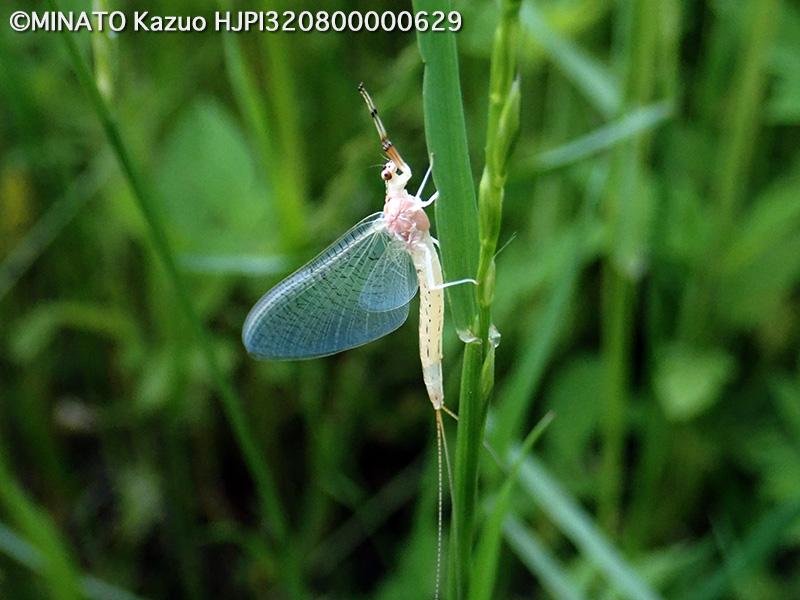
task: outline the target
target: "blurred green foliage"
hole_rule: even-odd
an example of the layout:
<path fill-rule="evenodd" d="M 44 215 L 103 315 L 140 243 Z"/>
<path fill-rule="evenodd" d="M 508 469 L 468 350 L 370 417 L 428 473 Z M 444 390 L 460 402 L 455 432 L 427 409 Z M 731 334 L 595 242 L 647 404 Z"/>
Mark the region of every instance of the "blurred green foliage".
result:
<path fill-rule="evenodd" d="M 283 10 L 281 4 L 250 6 L 161 0 L 146 7 L 154 15 L 205 15 L 212 25 L 202 33 L 68 34 L 91 69 L 132 166 L 122 170 L 101 113 L 80 84 L 62 34 L 10 31 L 7 16 L 28 6 L 4 6 L 0 39 L 0 598 L 37 598 L 428 598 L 434 593 L 436 502 L 434 420 L 420 376 L 415 323 L 365 347 L 311 362 L 264 364 L 248 359 L 240 342 L 242 320 L 259 295 L 382 203 L 379 144 L 355 86 L 363 80 L 376 100 L 391 137 L 419 178 L 426 164 L 420 53 L 414 33 L 214 33 L 214 10 Z M 521 134 L 508 172 L 492 315 L 500 332 L 488 440 L 516 471 L 516 488 L 484 451 L 477 507 L 490 517 L 477 528 L 474 572 L 496 572 L 495 589 L 475 591 L 496 598 L 794 599 L 800 584 L 800 9 L 789 1 L 525 0 L 520 13 Z M 465 0 L 453 3 L 464 19 L 457 40 L 469 148 L 476 184 L 484 163 L 489 63 L 498 5 Z M 464 349 L 449 326 L 444 350 L 448 405 L 457 410 L 459 358 Z M 522 439 L 549 410 L 556 416 L 527 458 L 516 458 Z M 309 10 L 410 10 L 410 6 L 336 2 Z M 199 344 L 180 296 L 187 295 L 204 328 Z M 165 262 L 155 229 L 165 231 L 180 280 Z M 238 409 L 254 446 L 249 455 L 231 418 Z M 87 2 L 70 1 L 62 10 L 91 10 Z M 142 213 L 141 194 L 153 200 L 153 214 Z M 107 4 L 132 16 L 136 3 Z"/>

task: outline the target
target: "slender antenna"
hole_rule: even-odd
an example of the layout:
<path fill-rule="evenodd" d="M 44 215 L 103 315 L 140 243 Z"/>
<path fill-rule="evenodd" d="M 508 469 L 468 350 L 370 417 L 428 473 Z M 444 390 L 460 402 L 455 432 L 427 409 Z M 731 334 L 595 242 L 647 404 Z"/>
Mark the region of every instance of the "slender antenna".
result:
<path fill-rule="evenodd" d="M 366 103 L 379 134 L 383 150 L 392 161 L 402 170 L 407 170 L 406 164 L 395 147 L 389 139 L 385 128 L 378 114 L 378 111 L 370 96 L 364 87 L 363 83 L 359 83 L 358 90 L 364 99 Z"/>

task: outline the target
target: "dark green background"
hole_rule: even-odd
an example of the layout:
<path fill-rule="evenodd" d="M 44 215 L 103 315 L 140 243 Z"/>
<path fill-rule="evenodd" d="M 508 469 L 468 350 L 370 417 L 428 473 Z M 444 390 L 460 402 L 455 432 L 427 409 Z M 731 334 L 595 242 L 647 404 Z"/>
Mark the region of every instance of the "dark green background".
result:
<path fill-rule="evenodd" d="M 92 597 L 121 598 L 86 575 L 147 598 L 431 598 L 433 591 L 436 539 L 434 418 L 421 380 L 414 313 L 401 330 L 359 349 L 312 362 L 265 364 L 248 359 L 240 340 L 243 317 L 261 294 L 382 203 L 379 143 L 356 87 L 363 80 L 375 99 L 392 139 L 415 170 L 414 191 L 427 163 L 422 106 L 422 66 L 414 33 L 132 33 L 132 12 L 213 17 L 214 10 L 411 10 L 411 5 L 348 3 L 215 5 L 166 2 L 110 4 L 129 15 L 129 30 L 114 37 L 69 34 L 102 83 L 124 147 L 163 228 L 210 347 L 275 481 L 274 492 L 254 482 L 220 404 L 219 387 L 178 300 L 147 221 L 59 33 L 11 32 L 7 18 L 26 4 L 8 2 L 0 14 L 0 598 Z M 800 7 L 787 0 L 523 1 L 520 32 L 521 130 L 506 189 L 493 316 L 502 338 L 497 355 L 492 442 L 503 448 L 522 438 L 549 409 L 556 413 L 533 453 L 567 494 L 549 503 L 520 487 L 512 499 L 494 598 L 615 598 L 625 582 L 597 565 L 612 549 L 663 598 L 800 598 Z M 465 24 L 456 36 L 471 162 L 477 182 L 484 160 L 489 59 L 498 6 L 470 0 L 453 4 Z M 552 516 L 571 497 L 587 511 L 592 539 L 607 538 L 611 545 L 597 552 L 574 540 L 575 513 L 562 522 Z M 448 405 L 456 410 L 461 342 L 447 326 L 444 363 Z M 478 507 L 493 499 L 504 479 L 486 452 Z M 258 501 L 269 494 L 287 520 L 283 536 Z M 521 539 L 540 543 L 552 565 Z M 62 10 L 91 10 L 87 3 L 71 2 Z"/>

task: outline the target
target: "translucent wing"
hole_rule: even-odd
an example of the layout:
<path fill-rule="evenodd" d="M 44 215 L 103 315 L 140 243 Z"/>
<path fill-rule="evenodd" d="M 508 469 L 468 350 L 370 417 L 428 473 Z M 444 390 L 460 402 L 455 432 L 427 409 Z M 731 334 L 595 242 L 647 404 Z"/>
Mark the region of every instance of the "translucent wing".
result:
<path fill-rule="evenodd" d="M 360 297 L 360 303 L 363 308 L 372 311 L 388 311 L 407 304 L 416 293 L 418 286 L 418 280 L 414 264 L 402 243 L 391 242 L 386 248 L 366 281 Z"/>
<path fill-rule="evenodd" d="M 281 282 L 261 298 L 249 313 L 243 328 L 244 345 L 253 357 L 264 360 L 306 359 L 324 356 L 367 343 L 398 328 L 408 317 L 408 304 L 416 289 L 409 295 L 407 278 L 397 273 L 408 273 L 408 269 L 390 269 L 383 266 L 385 253 L 396 254 L 398 244 L 405 257 L 398 256 L 392 260 L 412 262 L 400 243 L 387 230 L 381 212 L 361 221 L 313 260 Z M 378 302 L 373 292 L 381 288 L 389 300 Z M 389 280 L 373 274 L 377 268 L 384 269 Z M 361 299 L 368 282 L 370 290 L 365 297 L 375 301 Z M 390 307 L 375 310 L 374 305 Z"/>

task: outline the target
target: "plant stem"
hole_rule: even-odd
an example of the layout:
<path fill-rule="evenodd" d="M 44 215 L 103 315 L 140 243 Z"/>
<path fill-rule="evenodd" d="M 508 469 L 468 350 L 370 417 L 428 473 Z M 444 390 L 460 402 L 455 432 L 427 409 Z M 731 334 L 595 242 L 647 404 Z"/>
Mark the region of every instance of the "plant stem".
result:
<path fill-rule="evenodd" d="M 452 34 L 418 34 L 420 49 L 426 65 L 424 95 L 429 150 L 436 156 L 435 182 L 446 202 L 437 203 L 437 223 L 447 278 L 471 276 L 476 270 L 453 270 L 452 265 L 468 266 L 475 254 L 465 243 L 476 241 L 479 248 L 477 270 L 478 291 L 456 288 L 450 295 L 456 326 L 466 343 L 460 392 L 458 434 L 455 462 L 453 525 L 456 540 L 455 579 L 456 597 L 466 598 L 469 592 L 477 495 L 478 466 L 484 433 L 489 398 L 494 384 L 494 352 L 490 311 L 494 290 L 494 260 L 502 212 L 503 191 L 509 158 L 515 142 L 519 124 L 519 85 L 511 85 L 516 62 L 516 35 L 520 0 L 507 0 L 503 4 L 500 22 L 496 31 L 490 77 L 490 102 L 486 152 L 486 164 L 481 181 L 477 213 L 470 179 L 463 115 L 459 90 L 456 47 Z M 416 11 L 449 10 L 449 3 L 443 0 L 416 0 Z M 457 214 L 458 204 L 450 193 L 455 190 L 448 179 L 462 183 L 461 209 Z M 467 221 L 465 217 L 473 217 L 478 230 Z M 444 149 L 445 155 L 440 157 L 437 146 Z"/>
<path fill-rule="evenodd" d="M 259 500 L 270 529 L 279 542 L 287 536 L 287 527 L 283 509 L 280 505 L 273 478 L 247 425 L 247 421 L 240 401 L 227 378 L 223 374 L 205 331 L 180 274 L 165 231 L 159 219 L 155 200 L 133 163 L 116 122 L 95 83 L 88 66 L 81 56 L 71 33 L 64 29 L 62 35 L 80 82 L 89 95 L 93 107 L 102 125 L 109 143 L 119 162 L 147 224 L 153 245 L 162 262 L 177 297 L 179 307 L 190 324 L 196 340 L 210 370 L 221 399 L 223 410 L 228 419 L 254 481 Z M 60 12 L 61 8 L 57 0 L 48 0 L 54 11 Z"/>
<path fill-rule="evenodd" d="M 475 276 L 478 266 L 478 213 L 467 148 L 466 129 L 460 90 L 457 50 L 453 33 L 417 33 L 420 52 L 426 65 L 423 88 L 427 142 L 429 151 L 435 159 L 434 179 L 441 198 L 435 204 L 436 223 L 446 279 L 450 280 Z M 477 305 L 475 291 L 466 285 L 447 288 L 455 326 L 463 340 L 473 342 L 466 344 L 459 400 L 459 417 L 453 494 L 452 527 L 456 551 L 450 557 L 456 575 L 450 582 L 450 596 L 456 587 L 458 597 L 466 597 L 471 558 L 477 472 L 477 452 L 473 446 L 476 433 L 479 447 L 483 432 L 478 410 L 482 353 L 482 346 L 477 337 Z M 445 0 L 415 0 L 415 12 L 449 11 L 449 2 Z"/>
<path fill-rule="evenodd" d="M 607 212 L 613 242 L 603 271 L 602 348 L 605 371 L 605 396 L 602 427 L 603 469 L 599 492 L 599 520 L 612 535 L 616 534 L 620 519 L 623 472 L 623 455 L 627 430 L 627 412 L 629 400 L 635 314 L 637 281 L 646 261 L 648 238 L 648 199 L 643 186 L 643 165 L 649 149 L 649 136 L 644 134 L 620 145 L 614 158 Z M 652 18 L 653 2 L 638 0 L 620 9 L 618 50 L 624 61 L 618 66 L 625 75 L 624 110 L 631 110 L 651 101 L 655 84 L 657 45 L 659 30 L 657 20 Z"/>
<path fill-rule="evenodd" d="M 41 555 L 42 562 L 40 571 L 49 584 L 50 597 L 56 600 L 76 600 L 82 597 L 79 575 L 76 564 L 71 555 L 67 543 L 59 533 L 58 529 L 46 513 L 41 510 L 27 495 L 18 483 L 11 470 L 4 448 L 4 442 L 0 439 L 0 505 L 13 521 L 16 527 Z"/>

